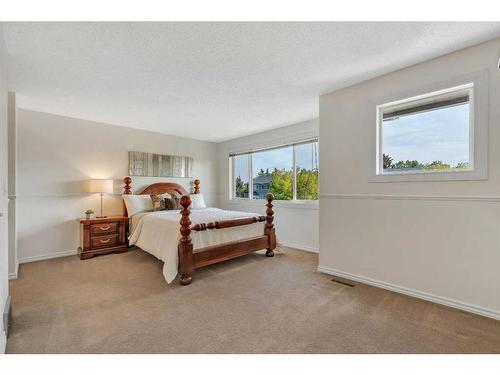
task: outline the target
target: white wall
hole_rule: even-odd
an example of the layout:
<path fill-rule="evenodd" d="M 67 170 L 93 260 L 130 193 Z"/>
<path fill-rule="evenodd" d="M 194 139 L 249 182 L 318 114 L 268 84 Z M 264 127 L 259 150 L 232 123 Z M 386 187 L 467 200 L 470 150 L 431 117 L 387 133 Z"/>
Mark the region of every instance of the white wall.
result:
<path fill-rule="evenodd" d="M 265 212 L 265 201 L 253 201 L 229 200 L 229 153 L 269 147 L 306 139 L 318 136 L 318 120 L 316 119 L 256 134 L 227 141 L 219 144 L 219 187 L 221 192 L 220 199 L 220 206 L 225 209 L 247 211 L 261 213 Z M 318 252 L 319 232 L 319 213 L 318 202 L 310 202 L 304 203 L 275 201 L 275 222 L 278 241 L 284 245 L 314 252 Z"/>
<path fill-rule="evenodd" d="M 7 59 L 3 36 L 3 26 L 0 22 L 0 212 L 3 216 L 0 216 L 0 315 L 3 315 L 4 308 L 8 292 L 8 200 L 7 189 L 8 183 L 7 160 L 7 63 Z M 0 353 L 5 353 L 6 339 L 3 328 L 3 322 L 0 322 Z"/>
<path fill-rule="evenodd" d="M 500 38 L 487 43 L 469 48 L 320 97 L 320 165 L 321 169 L 320 190 L 320 271 L 349 277 L 490 316 L 500 318 L 500 271 L 500 71 L 497 67 L 500 49 Z M 373 105 L 376 98 L 394 95 L 405 89 L 409 90 L 485 69 L 489 70 L 489 179 L 484 181 L 370 183 L 374 128 L 376 119 Z"/>
<path fill-rule="evenodd" d="M 201 188 L 208 205 L 217 204 L 217 144 L 95 122 L 18 109 L 18 153 L 17 194 L 18 254 L 20 262 L 37 260 L 49 257 L 75 254 L 79 240 L 79 228 L 76 218 L 84 216 L 85 209 L 92 208 L 98 213 L 100 199 L 98 194 L 90 195 L 82 193 L 85 181 L 91 178 L 113 178 L 115 182 L 115 193 L 120 195 L 123 190 L 122 178 L 128 174 L 128 150 L 188 156 L 194 157 L 194 175 L 201 179 Z M 122 213 L 122 201 L 120 196 L 109 196 L 104 198 L 104 210 L 107 215 Z M 163 181 L 158 178 L 136 178 L 132 179 L 134 192 L 149 184 Z M 166 180 L 180 183 L 190 191 L 191 179 L 174 179 L 170 178 Z"/>

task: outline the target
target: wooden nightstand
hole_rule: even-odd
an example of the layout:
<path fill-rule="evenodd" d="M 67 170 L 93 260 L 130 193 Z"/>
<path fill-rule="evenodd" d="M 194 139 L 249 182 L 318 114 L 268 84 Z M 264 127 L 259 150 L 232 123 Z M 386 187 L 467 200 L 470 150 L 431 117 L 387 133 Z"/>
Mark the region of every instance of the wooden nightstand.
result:
<path fill-rule="evenodd" d="M 78 252 L 80 259 L 87 259 L 99 254 L 104 254 L 114 252 L 119 253 L 127 251 L 126 237 L 125 232 L 125 223 L 128 218 L 121 216 L 111 216 L 106 218 L 86 219 L 79 219 L 80 225 L 80 246 Z"/>

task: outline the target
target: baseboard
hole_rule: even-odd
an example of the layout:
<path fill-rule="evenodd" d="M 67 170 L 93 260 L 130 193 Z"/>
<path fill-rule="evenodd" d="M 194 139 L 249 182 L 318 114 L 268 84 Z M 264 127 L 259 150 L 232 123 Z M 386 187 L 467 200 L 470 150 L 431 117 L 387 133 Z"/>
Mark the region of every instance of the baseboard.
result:
<path fill-rule="evenodd" d="M 18 278 L 18 274 L 19 264 L 16 260 L 15 270 L 14 272 L 9 274 L 8 277 L 9 280 L 13 280 Z"/>
<path fill-rule="evenodd" d="M 19 264 L 32 262 L 50 259 L 62 257 L 76 255 L 78 250 L 74 250 L 64 251 L 53 253 L 39 255 L 28 257 L 23 257 L 18 260 Z"/>
<path fill-rule="evenodd" d="M 366 277 L 353 274 L 326 267 L 318 266 L 318 271 L 331 275 L 341 277 L 362 283 L 385 289 L 418 298 L 439 304 L 455 308 L 472 313 L 494 319 L 500 320 L 500 311 L 497 311 L 459 301 L 412 289 L 384 282 Z"/>
<path fill-rule="evenodd" d="M 278 244 L 285 247 L 288 247 L 296 249 L 314 253 L 319 253 L 319 252 L 318 248 L 311 247 L 306 245 L 302 245 L 286 242 L 279 241 Z"/>

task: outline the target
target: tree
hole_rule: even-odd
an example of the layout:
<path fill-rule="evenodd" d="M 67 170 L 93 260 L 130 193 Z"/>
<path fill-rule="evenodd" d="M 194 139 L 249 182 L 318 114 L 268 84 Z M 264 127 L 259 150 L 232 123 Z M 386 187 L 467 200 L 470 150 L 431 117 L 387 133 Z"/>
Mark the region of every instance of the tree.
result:
<path fill-rule="evenodd" d="M 277 200 L 289 200 L 293 199 L 293 176 L 292 171 L 288 171 L 284 169 L 279 169 L 275 168 L 271 174 L 272 177 L 270 185 L 269 192 L 272 193 Z"/>
<path fill-rule="evenodd" d="M 319 174 L 317 169 L 313 170 L 309 170 L 304 168 L 298 168 L 296 173 L 297 189 L 296 193 L 297 199 L 304 200 L 317 200 L 319 197 L 318 184 L 318 180 Z"/>
<path fill-rule="evenodd" d="M 429 170 L 446 170 L 454 168 L 449 164 L 445 163 L 441 161 L 434 161 L 430 163 L 422 163 L 416 160 L 408 160 L 404 161 L 402 160 L 394 162 L 393 158 L 386 154 L 383 154 L 383 169 L 398 169 L 402 170 L 406 169 Z M 456 165 L 455 169 L 464 169 L 468 168 L 469 164 L 468 162 L 461 162 Z"/>
<path fill-rule="evenodd" d="M 384 154 L 383 155 L 383 167 L 384 169 L 388 169 L 393 167 L 392 162 L 393 162 L 393 158 L 388 155 Z"/>
<path fill-rule="evenodd" d="M 257 175 L 257 177 L 266 176 L 270 175 L 268 167 L 265 172 L 262 168 L 261 168 Z"/>
<path fill-rule="evenodd" d="M 451 166 L 448 164 L 444 163 L 441 161 L 433 161 L 433 162 L 425 164 L 422 167 L 422 169 L 427 170 L 446 170 L 451 169 Z"/>
<path fill-rule="evenodd" d="M 319 180 L 319 171 L 316 169 L 312 170 L 298 167 L 296 173 L 296 191 L 297 199 L 304 200 L 317 200 L 319 196 L 318 184 Z M 293 173 L 291 170 L 279 169 L 275 168 L 271 174 L 272 175 L 269 192 L 272 193 L 277 200 L 289 200 L 293 199 Z"/>
<path fill-rule="evenodd" d="M 407 169 L 430 170 L 444 170 L 453 169 L 451 165 L 443 162 L 439 160 L 428 163 L 421 163 L 416 160 L 407 160 L 405 161 L 401 160 L 394 163 L 393 158 L 386 154 L 383 154 L 383 169 L 398 169 L 402 170 Z M 467 169 L 469 166 L 469 162 L 458 162 L 454 169 Z"/>
<path fill-rule="evenodd" d="M 248 183 L 244 183 L 241 178 L 242 177 L 238 176 L 235 181 L 235 196 L 241 198 L 248 197 Z"/>
<path fill-rule="evenodd" d="M 392 166 L 391 168 L 398 169 L 422 169 L 423 165 L 419 162 L 416 160 L 411 160 L 413 161 L 407 160 L 405 161 L 399 161 Z"/>

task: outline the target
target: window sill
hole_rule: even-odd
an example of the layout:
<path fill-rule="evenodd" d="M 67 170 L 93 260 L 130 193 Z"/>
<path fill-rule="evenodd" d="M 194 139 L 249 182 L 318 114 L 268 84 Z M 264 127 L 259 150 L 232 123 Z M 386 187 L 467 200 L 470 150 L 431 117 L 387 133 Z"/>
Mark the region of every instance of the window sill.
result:
<path fill-rule="evenodd" d="M 302 200 L 289 201 L 281 200 L 274 200 L 272 203 L 274 207 L 280 207 L 298 209 L 312 209 L 319 210 L 319 200 L 312 201 Z M 243 204 L 252 207 L 264 207 L 267 201 L 263 199 L 254 199 L 252 200 L 243 198 L 227 199 L 227 203 L 231 205 L 239 205 Z"/>
<path fill-rule="evenodd" d="M 484 180 L 488 179 L 487 171 L 473 170 L 475 171 L 437 172 L 412 172 L 406 173 L 404 172 L 391 174 L 392 173 L 369 176 L 368 182 L 372 183 L 373 182 L 377 183 L 382 182 L 424 182 L 457 181 Z"/>

